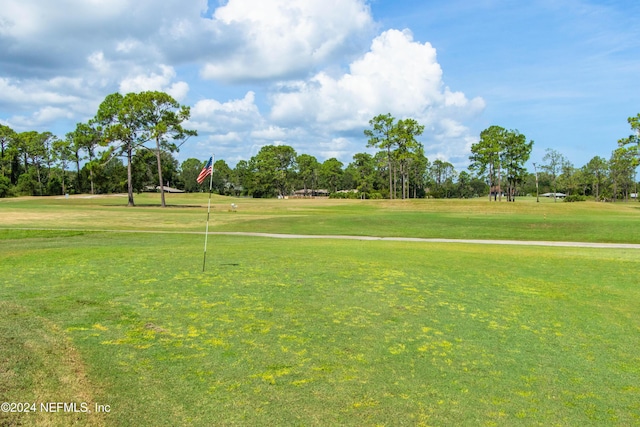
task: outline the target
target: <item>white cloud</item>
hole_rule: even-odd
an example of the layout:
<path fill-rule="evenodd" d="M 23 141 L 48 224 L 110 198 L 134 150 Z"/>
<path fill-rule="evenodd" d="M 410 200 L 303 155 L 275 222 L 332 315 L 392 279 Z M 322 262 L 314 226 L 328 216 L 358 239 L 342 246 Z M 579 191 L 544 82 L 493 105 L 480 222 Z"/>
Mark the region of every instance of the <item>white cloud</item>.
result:
<path fill-rule="evenodd" d="M 329 142 L 322 142 L 318 144 L 320 150 L 319 152 L 320 156 L 326 159 L 331 158 L 345 159 L 350 161 L 353 154 L 350 152 L 352 148 L 352 141 L 346 138 L 341 137 L 332 138 Z M 357 151 L 363 151 L 362 149 Z"/>
<path fill-rule="evenodd" d="M 199 101 L 191 108 L 191 118 L 190 123 L 192 127 L 211 133 L 226 133 L 230 131 L 249 132 L 262 125 L 264 121 L 255 103 L 255 96 L 254 92 L 250 91 L 241 99 L 230 100 L 222 103 L 214 99 L 207 99 Z"/>
<path fill-rule="evenodd" d="M 140 48 L 143 47 L 141 42 L 131 38 L 126 39 L 116 43 L 116 47 L 115 49 L 117 52 L 128 53 Z"/>
<path fill-rule="evenodd" d="M 53 3 L 40 0 L 4 0 L 0 14 L 0 22 L 8 23 L 0 28 L 0 32 L 22 40 L 37 38 L 54 33 L 67 31 L 73 34 L 79 31 L 93 30 L 93 34 L 87 33 L 88 37 L 99 39 L 110 32 L 114 35 L 125 33 L 133 34 L 137 33 L 157 31 L 158 23 L 171 23 L 184 17 L 199 18 L 199 12 L 206 7 L 205 0 L 185 2 L 159 2 L 152 0 L 59 0 Z M 76 42 L 82 45 L 83 39 Z M 95 31 L 98 27 L 102 31 Z"/>
<path fill-rule="evenodd" d="M 38 123 L 50 123 L 55 120 L 63 118 L 68 119 L 72 118 L 73 114 L 69 110 L 62 108 L 48 107 L 44 107 L 35 113 L 34 117 Z"/>
<path fill-rule="evenodd" d="M 108 64 L 105 60 L 104 53 L 101 51 L 97 51 L 91 53 L 87 58 L 88 63 L 96 70 L 101 71 L 107 68 Z"/>
<path fill-rule="evenodd" d="M 167 92 L 171 96 L 178 102 L 183 102 L 186 98 L 189 91 L 189 85 L 184 81 L 174 83 L 163 91 Z"/>
<path fill-rule="evenodd" d="M 225 148 L 231 157 L 250 158 L 249 148 L 277 142 L 292 145 L 297 151 L 349 161 L 351 154 L 366 149 L 362 131 L 374 115 L 389 112 L 398 117 L 411 116 L 428 126 L 427 144 L 442 144 L 443 149 L 458 146 L 468 137 L 463 118 L 472 117 L 484 108 L 484 102 L 446 88 L 434 48 L 428 43 L 417 43 L 408 31 L 387 30 L 372 41 L 375 26 L 367 0 L 226 0 L 213 3 L 211 16 L 203 17 L 209 2 L 202 0 L 183 2 L 159 2 L 152 0 L 61 0 L 53 3 L 40 0 L 6 0 L 0 12 L 0 107 L 2 119 L 21 127 L 56 124 L 64 129 L 59 134 L 69 131 L 75 122 L 91 118 L 106 95 L 118 90 L 123 93 L 156 90 L 167 92 L 181 103 L 191 103 L 191 119 L 187 127 L 200 131 L 199 143 Z M 246 95 L 224 101 L 211 99 L 218 83 L 199 86 L 190 76 L 199 72 L 201 77 L 227 82 L 261 81 L 266 84 L 244 89 Z M 266 88 L 270 91 L 262 108 L 269 113 L 264 117 L 256 103 L 255 92 Z M 193 92 L 205 98 L 193 103 Z"/>
<path fill-rule="evenodd" d="M 2 26 L 0 26 L 0 34 L 12 37 L 25 37 L 37 31 L 41 23 L 42 15 L 38 10 L 37 5 L 27 1 L 13 0 L 8 0 L 3 2 L 2 11 L 0 11 L 0 22 L 2 22 Z"/>
<path fill-rule="evenodd" d="M 414 41 L 410 31 L 388 30 L 372 41 L 370 51 L 352 63 L 347 74 L 333 77 L 322 71 L 307 81 L 296 81 L 279 87 L 277 92 L 272 94 L 271 118 L 277 123 L 284 125 L 303 122 L 317 131 L 358 131 L 368 128 L 368 121 L 376 115 L 389 112 L 397 118 L 412 117 L 425 125 L 425 148 L 428 153 L 431 140 L 445 142 L 452 152 L 463 151 L 466 146 L 467 128 L 462 125 L 462 119 L 475 116 L 484 109 L 484 101 L 480 98 L 469 100 L 462 92 L 453 92 L 443 84 L 441 68 L 436 59 L 436 50 L 428 43 L 422 44 Z M 335 145 L 331 152 L 338 151 Z"/>
<path fill-rule="evenodd" d="M 70 89 L 77 88 L 77 82 L 72 79 L 53 79 L 49 81 L 23 81 L 4 78 L 0 78 L 0 103 L 19 103 L 26 106 L 49 104 L 56 104 L 58 105 L 77 101 L 78 98 L 69 94 Z M 70 82 L 74 84 L 69 85 Z"/>
<path fill-rule="evenodd" d="M 9 112 L 13 115 L 5 120 L 17 130 L 46 130 L 55 131 L 51 128 L 63 123 L 68 127 L 57 133 L 61 135 L 71 130 L 75 122 L 83 121 L 93 116 L 104 96 L 99 94 L 102 86 L 97 82 L 78 77 L 58 76 L 47 80 L 43 79 L 26 79 L 22 80 L 0 77 L 0 109 Z"/>
<path fill-rule="evenodd" d="M 253 139 L 261 140 L 266 141 L 278 141 L 286 139 L 289 133 L 286 129 L 276 126 L 270 125 L 267 127 L 252 131 L 250 135 Z"/>
<path fill-rule="evenodd" d="M 10 126 L 19 131 L 26 130 L 32 130 L 39 127 L 48 125 L 55 121 L 71 119 L 73 117 L 73 113 L 67 109 L 52 107 L 44 107 L 34 112 L 31 116 L 24 116 L 18 115 L 10 118 L 8 122 Z"/>
<path fill-rule="evenodd" d="M 179 82 L 171 83 L 176 76 L 175 68 L 165 65 L 160 65 L 160 73 L 153 72 L 145 74 L 140 74 L 124 79 L 120 84 L 120 92 L 124 94 L 132 92 L 136 93 L 146 91 L 162 91 L 166 92 L 177 100 L 180 101 L 184 99 L 188 93 L 189 87 L 186 82 Z"/>
<path fill-rule="evenodd" d="M 109 1 L 87 0 L 60 0 L 52 3 L 39 0 L 5 0 L 0 11 L 0 66 L 4 74 L 23 77 L 30 74 L 43 78 L 62 73 L 81 73 L 85 71 L 82 67 L 87 65 L 86 59 L 96 52 L 102 52 L 104 59 L 111 62 L 120 61 L 119 66 L 114 68 L 113 80 L 117 81 L 132 68 L 132 64 L 152 66 L 158 63 L 168 63 L 174 49 L 188 50 L 191 55 L 190 60 L 197 60 L 196 53 L 203 45 L 209 44 L 202 35 L 207 29 L 207 21 L 201 17 L 201 12 L 206 9 L 206 0 L 183 2 L 159 2 L 151 0 L 117 0 Z M 193 28 L 188 39 L 182 40 L 177 47 L 169 42 L 176 39 L 176 28 L 180 27 Z"/>
<path fill-rule="evenodd" d="M 354 53 L 354 46 L 359 46 L 363 35 L 369 36 L 373 27 L 373 21 L 368 7 L 363 0 L 308 0 L 302 1 L 280 0 L 229 0 L 226 4 L 216 9 L 214 16 L 217 32 L 241 35 L 241 41 L 234 49 L 206 64 L 202 71 L 202 75 L 207 78 L 231 81 L 268 79 L 303 73 L 348 52 Z"/>

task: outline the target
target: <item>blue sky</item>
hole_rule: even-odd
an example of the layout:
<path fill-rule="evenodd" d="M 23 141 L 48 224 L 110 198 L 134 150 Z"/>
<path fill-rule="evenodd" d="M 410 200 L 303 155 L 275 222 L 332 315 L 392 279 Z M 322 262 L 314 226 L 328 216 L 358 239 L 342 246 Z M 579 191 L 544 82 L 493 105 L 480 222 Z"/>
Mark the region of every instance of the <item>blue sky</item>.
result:
<path fill-rule="evenodd" d="M 445 83 L 472 96 L 480 96 L 486 101 L 486 108 L 476 121 L 467 123 L 476 130 L 492 124 L 519 130 L 535 141 L 534 158 L 541 159 L 546 148 L 553 148 L 562 152 L 579 167 L 596 154 L 608 158 L 618 138 L 631 133 L 626 119 L 640 111 L 638 80 L 640 68 L 640 25 L 636 19 L 640 12 L 640 3 L 629 1 L 542 1 L 524 2 L 512 1 L 446 2 L 445 6 L 429 6 L 440 2 L 403 2 L 403 13 L 389 14 L 384 2 L 373 3 L 373 11 L 389 17 L 382 20 L 386 25 L 412 28 L 416 38 L 430 41 L 438 50 L 438 61 L 443 66 Z"/>
<path fill-rule="evenodd" d="M 632 1 L 542 0 L 415 1 L 365 0 L 231 0 L 227 1 L 79 0 L 4 0 L 0 15 L 0 122 L 18 130 L 50 130 L 60 137 L 93 115 L 106 95 L 118 91 L 164 90 L 193 110 L 189 125 L 200 133 L 185 144 L 177 158 L 208 158 L 212 152 L 232 165 L 255 154 L 261 146 L 274 143 L 291 145 L 300 153 L 314 154 L 321 161 L 334 156 L 347 164 L 355 152 L 367 151 L 363 132 L 372 116 L 389 112 L 398 117 L 413 117 L 426 126 L 422 140 L 428 158 L 450 160 L 459 170 L 466 167 L 469 150 L 483 129 L 495 125 L 518 130 L 535 142 L 531 161 L 540 162 L 547 148 L 557 149 L 579 168 L 597 154 L 608 159 L 618 140 L 632 133 L 626 119 L 639 113 L 640 39 L 640 3 Z"/>

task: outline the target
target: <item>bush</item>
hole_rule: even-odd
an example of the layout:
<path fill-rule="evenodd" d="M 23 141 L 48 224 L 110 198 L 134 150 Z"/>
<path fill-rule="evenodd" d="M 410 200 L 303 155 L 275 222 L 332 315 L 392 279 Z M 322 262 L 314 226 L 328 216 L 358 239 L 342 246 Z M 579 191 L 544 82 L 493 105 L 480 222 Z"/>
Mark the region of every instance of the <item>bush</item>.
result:
<path fill-rule="evenodd" d="M 569 195 L 564 198 L 565 203 L 566 202 L 576 202 L 585 201 L 587 200 L 586 196 L 578 195 Z"/>
<path fill-rule="evenodd" d="M 348 192 L 334 192 L 329 195 L 329 198 L 334 199 L 356 199 L 360 198 L 360 194 L 356 192 L 350 191 Z"/>
<path fill-rule="evenodd" d="M 11 184 L 9 178 L 8 178 L 4 176 L 0 176 L 0 198 L 3 198 L 8 197 L 12 195 L 12 191 Z"/>
<path fill-rule="evenodd" d="M 60 180 L 56 177 L 52 177 L 48 182 L 46 186 L 46 194 L 51 195 L 61 195 L 62 193 L 62 184 Z"/>
<path fill-rule="evenodd" d="M 33 196 L 38 195 L 42 195 L 40 184 L 38 182 L 35 178 L 33 173 L 31 171 L 20 175 L 15 189 L 19 195 Z"/>

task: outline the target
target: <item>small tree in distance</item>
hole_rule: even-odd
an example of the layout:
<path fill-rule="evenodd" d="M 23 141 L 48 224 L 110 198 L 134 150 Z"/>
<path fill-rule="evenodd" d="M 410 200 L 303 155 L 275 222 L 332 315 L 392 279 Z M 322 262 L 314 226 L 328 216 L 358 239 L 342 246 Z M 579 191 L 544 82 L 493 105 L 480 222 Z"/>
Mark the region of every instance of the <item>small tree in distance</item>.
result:
<path fill-rule="evenodd" d="M 503 127 L 493 125 L 481 132 L 479 142 L 472 145 L 470 160 L 471 162 L 470 169 L 486 177 L 490 188 L 489 196 L 490 201 L 492 193 L 495 189 L 494 199 L 501 199 L 501 163 L 500 158 L 506 131 Z"/>
<path fill-rule="evenodd" d="M 541 167 L 550 175 L 554 196 L 554 201 L 558 200 L 557 199 L 556 195 L 557 193 L 557 177 L 561 174 L 563 166 L 567 161 L 563 155 L 557 151 L 549 148 L 546 148 L 546 153 L 542 160 L 546 163 Z"/>

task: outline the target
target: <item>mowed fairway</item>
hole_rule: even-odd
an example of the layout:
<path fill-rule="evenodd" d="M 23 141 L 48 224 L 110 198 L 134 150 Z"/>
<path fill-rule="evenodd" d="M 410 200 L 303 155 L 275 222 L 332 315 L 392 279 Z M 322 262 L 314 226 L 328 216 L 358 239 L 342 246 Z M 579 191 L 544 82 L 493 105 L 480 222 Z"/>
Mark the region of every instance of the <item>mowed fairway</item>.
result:
<path fill-rule="evenodd" d="M 291 240 L 236 236 L 210 235 L 206 271 L 202 272 L 203 234 L 134 233 L 129 231 L 203 231 L 207 199 L 202 195 L 172 199 L 179 206 L 163 210 L 152 206 L 125 209 L 122 199 L 19 199 L 0 201 L 0 360 L 0 402 L 88 402 L 92 413 L 0 413 L 0 425 L 152 425 L 443 425 L 640 425 L 640 250 L 506 246 L 379 241 Z M 558 240 L 638 242 L 639 205 L 523 203 L 490 205 L 485 201 L 440 202 L 262 201 L 215 198 L 211 229 L 219 231 L 257 231 L 287 233 L 431 237 L 540 239 L 539 231 Z M 441 223 L 430 232 L 425 218 L 450 223 L 450 235 Z M 109 413 L 95 413 L 95 404 L 109 405 Z M 19 230 L 15 228 L 54 228 L 58 231 Z M 239 212 L 230 212 L 226 205 L 236 201 Z M 608 238 L 600 237 L 599 227 L 609 229 Z M 158 203 L 147 195 L 141 203 Z"/>

